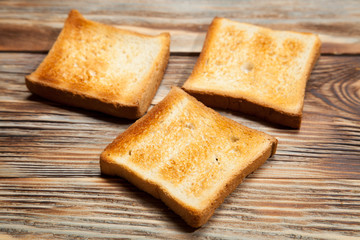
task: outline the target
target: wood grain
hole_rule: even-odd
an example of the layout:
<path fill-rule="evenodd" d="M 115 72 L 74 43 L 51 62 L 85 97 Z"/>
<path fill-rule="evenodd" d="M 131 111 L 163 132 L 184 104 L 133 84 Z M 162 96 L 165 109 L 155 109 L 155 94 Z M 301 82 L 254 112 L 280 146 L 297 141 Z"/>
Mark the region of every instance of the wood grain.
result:
<path fill-rule="evenodd" d="M 65 106 L 43 99 L 29 93 L 24 84 L 24 76 L 36 68 L 46 54 L 16 53 L 0 53 L 0 127 L 1 131 L 0 140 L 0 177 L 98 176 L 100 172 L 98 162 L 100 152 L 119 134 L 129 127 L 132 121 L 116 118 L 99 113 Z M 303 123 L 300 131 L 282 128 L 239 113 L 219 110 L 220 113 L 248 126 L 271 134 L 279 139 L 278 153 L 251 177 L 265 178 L 306 178 L 335 179 L 339 178 L 360 179 L 360 124 L 360 56 L 346 57 L 322 56 L 316 66 L 308 83 L 306 92 Z M 152 104 L 158 103 L 168 92 L 172 84 L 180 87 L 190 74 L 198 56 L 171 55 L 169 65 L 162 83 Z"/>
<path fill-rule="evenodd" d="M 360 239 L 360 54 L 360 2 L 356 0 L 336 1 L 275 0 L 271 1 L 201 0 L 197 1 L 181 0 L 170 1 L 166 0 L 102 1 L 86 0 L 82 1 L 0 0 L 0 239 L 132 239 L 136 238 L 155 239 Z M 121 178 L 109 178 L 101 175 L 99 168 L 99 155 L 106 145 L 134 122 L 113 117 L 100 113 L 64 106 L 31 94 L 25 87 L 24 76 L 32 72 L 40 63 L 56 38 L 70 9 L 77 9 L 89 19 L 148 34 L 156 34 L 168 30 L 172 36 L 170 62 L 162 83 L 151 105 L 160 102 L 172 85 L 182 86 L 190 74 L 200 52 L 208 26 L 214 16 L 218 16 L 278 29 L 311 32 L 319 34 L 323 44 L 319 61 L 312 73 L 306 89 L 303 123 L 300 130 L 287 129 L 235 112 L 217 110 L 222 114 L 245 125 L 271 134 L 278 138 L 279 144 L 277 153 L 235 190 L 216 211 L 214 215 L 206 225 L 198 229 L 191 228 L 160 201 L 141 191 Z"/>
<path fill-rule="evenodd" d="M 360 190 L 356 187 L 360 184 L 360 180 L 338 180 L 310 179 L 306 180 L 284 179 L 246 179 L 225 201 L 215 212 L 214 216 L 202 228 L 194 229 L 187 226 L 178 216 L 165 206 L 160 201 L 137 189 L 122 179 L 94 177 L 95 178 L 51 178 L 1 179 L 0 184 L 0 231 L 9 232 L 13 237 L 72 239 L 87 238 L 130 238 L 139 237 L 169 239 L 200 238 L 221 239 L 229 238 L 244 239 L 274 238 L 279 239 L 355 239 L 360 236 Z"/>
<path fill-rule="evenodd" d="M 89 19 L 149 34 L 157 34 L 163 31 L 169 31 L 172 37 L 171 52 L 200 52 L 208 26 L 215 16 L 224 17 L 243 22 L 251 23 L 282 30 L 289 30 L 305 32 L 312 32 L 318 34 L 323 42 L 322 53 L 337 54 L 355 54 L 360 53 L 360 31 L 358 27 L 360 23 L 360 2 L 355 0 L 334 1 L 330 4 L 326 1 L 303 1 L 299 0 L 293 1 L 278 0 L 269 2 L 264 0 L 258 1 L 237 1 L 233 0 L 219 1 L 175 1 L 172 5 L 165 1 L 158 1 L 154 2 L 142 1 L 131 2 L 125 1 L 109 1 L 98 3 L 89 0 L 77 3 L 69 0 L 57 2 L 56 6 L 39 0 L 35 1 L 0 1 L 0 50 L 11 51 L 48 51 L 57 36 L 70 9 L 76 8 Z"/>

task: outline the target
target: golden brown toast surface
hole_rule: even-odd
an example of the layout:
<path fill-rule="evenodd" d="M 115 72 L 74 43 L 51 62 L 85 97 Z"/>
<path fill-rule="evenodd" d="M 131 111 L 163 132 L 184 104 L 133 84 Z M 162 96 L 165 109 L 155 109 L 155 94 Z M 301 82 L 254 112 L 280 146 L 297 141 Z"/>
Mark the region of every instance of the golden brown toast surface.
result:
<path fill-rule="evenodd" d="M 118 137 L 102 152 L 100 164 L 102 173 L 121 176 L 127 179 L 142 189 L 161 199 L 171 208 L 185 219 L 192 227 L 203 225 L 212 214 L 214 210 L 244 177 L 256 169 L 275 152 L 277 139 L 258 131 L 250 129 L 222 116 L 199 102 L 178 88 L 173 88 L 165 99 Z"/>
<path fill-rule="evenodd" d="M 166 32 L 155 37 L 119 29 L 111 26 L 87 20 L 77 10 L 72 10 L 69 14 L 63 29 L 54 45 L 47 56 L 37 69 L 30 75 L 26 77 L 29 83 L 38 87 L 45 86 L 85 98 L 96 99 L 104 103 L 113 104 L 115 109 L 121 106 L 138 108 L 138 115 L 143 114 L 148 107 L 160 83 L 168 61 L 170 37 Z M 36 93 L 42 95 L 43 91 L 38 92 L 35 88 Z M 57 100 L 62 101 L 59 96 Z M 73 104 L 77 105 L 74 99 Z M 67 104 L 72 104 L 68 100 Z M 116 110 L 121 111 L 121 107 Z"/>
<path fill-rule="evenodd" d="M 222 18 L 215 18 L 209 28 L 202 52 L 191 75 L 184 85 L 184 89 L 191 93 L 203 93 L 210 98 L 212 95 L 230 97 L 228 98 L 242 100 L 273 109 L 280 113 L 301 117 L 306 83 L 312 68 L 319 54 L 320 42 L 318 36 L 311 34 L 283 31 L 276 31 L 266 28 L 253 25 L 240 23 Z M 226 107 L 227 103 L 218 104 L 212 105 L 210 100 L 205 102 L 216 107 Z"/>

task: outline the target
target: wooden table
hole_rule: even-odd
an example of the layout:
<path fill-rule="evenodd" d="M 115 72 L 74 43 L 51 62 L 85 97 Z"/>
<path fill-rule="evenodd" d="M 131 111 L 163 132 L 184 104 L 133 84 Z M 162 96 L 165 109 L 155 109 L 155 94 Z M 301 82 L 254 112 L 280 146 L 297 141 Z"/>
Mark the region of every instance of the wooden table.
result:
<path fill-rule="evenodd" d="M 13 1 L 0 1 L 0 229 L 0 239 L 24 238 L 29 239 L 138 238 L 181 239 L 185 238 L 284 239 L 360 239 L 360 25 L 360 1 L 255 1 L 168 1 L 164 0 L 152 1 Z M 207 224 L 198 229 L 190 228 L 175 214 L 160 201 L 139 190 L 121 178 L 110 178 L 101 176 L 98 163 L 99 155 L 106 145 L 134 122 L 76 108 L 66 107 L 31 94 L 24 85 L 24 76 L 35 69 L 45 56 L 59 32 L 68 13 L 71 8 L 77 9 L 89 19 L 145 33 L 154 34 L 168 30 L 172 36 L 170 61 L 163 81 L 152 104 L 158 103 L 167 93 L 172 85 L 181 86 L 190 74 L 200 51 L 208 25 L 215 15 L 274 28 L 317 33 L 323 41 L 322 54 L 312 73 L 306 89 L 303 123 L 300 130 L 292 130 L 268 123 L 239 113 L 219 110 L 220 113 L 245 125 L 273 135 L 280 139 L 277 154 L 250 176 L 221 205 Z"/>

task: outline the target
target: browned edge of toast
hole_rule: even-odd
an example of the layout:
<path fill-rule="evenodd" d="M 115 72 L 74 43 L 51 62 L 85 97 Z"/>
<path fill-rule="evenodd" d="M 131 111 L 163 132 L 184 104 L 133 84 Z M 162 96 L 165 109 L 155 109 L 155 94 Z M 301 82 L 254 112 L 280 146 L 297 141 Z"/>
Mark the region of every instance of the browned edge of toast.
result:
<path fill-rule="evenodd" d="M 300 129 L 302 118 L 302 113 L 304 101 L 302 101 L 301 111 L 297 114 L 292 114 L 277 110 L 269 106 L 264 106 L 244 98 L 228 96 L 224 94 L 216 94 L 210 91 L 196 90 L 186 87 L 186 81 L 182 88 L 184 90 L 195 97 L 206 105 L 212 107 L 232 110 L 241 112 L 262 118 L 268 121 L 296 129 Z M 209 47 L 211 39 L 213 38 L 219 23 L 223 18 L 219 17 L 215 17 L 210 25 L 205 38 L 203 48 L 195 65 L 191 75 L 195 74 L 199 71 L 203 61 L 205 61 L 206 53 L 210 50 Z M 305 82 L 305 86 L 311 74 L 311 72 L 317 61 L 320 56 L 321 41 L 317 36 L 317 41 L 312 50 L 313 55 L 311 56 L 306 64 L 306 72 L 302 80 Z M 304 34 L 313 34 L 311 33 L 301 33 Z M 305 88 L 304 91 L 303 96 L 305 96 Z M 271 30 L 270 28 L 262 27 Z"/>
<path fill-rule="evenodd" d="M 39 82 L 29 80 L 27 75 L 25 79 L 27 88 L 33 93 L 48 99 L 70 106 L 80 107 L 86 109 L 99 111 L 107 114 L 119 117 L 131 118 L 135 118 L 139 115 L 138 110 L 138 106 L 126 106 L 115 103 L 103 102 L 96 98 L 90 96 L 75 94 L 69 91 L 63 89 L 55 88 Z"/>
<path fill-rule="evenodd" d="M 156 92 L 160 85 L 167 66 L 170 54 L 170 33 L 162 33 L 157 36 L 152 36 L 118 28 L 100 23 L 96 23 L 114 29 L 114 31 L 120 31 L 126 34 L 130 34 L 142 37 L 161 37 L 162 43 L 162 48 L 154 62 L 152 67 L 148 74 L 144 85 L 142 88 L 142 94 L 135 103 L 123 103 L 114 101 L 100 97 L 95 97 L 85 92 L 72 91 L 68 89 L 59 87 L 55 84 L 51 84 L 51 81 L 43 81 L 34 77 L 33 74 L 25 76 L 26 85 L 29 91 L 45 98 L 71 106 L 79 107 L 87 109 L 101 112 L 118 117 L 121 117 L 131 119 L 136 119 L 142 116 L 147 111 Z M 78 21 L 93 22 L 86 19 L 76 10 L 71 10 L 68 17 L 65 22 L 64 29 L 66 25 L 76 25 Z M 57 39 L 65 38 L 63 29 Z M 56 41 L 55 43 L 49 52 L 54 51 Z M 47 59 L 45 58 L 43 62 Z"/>
<path fill-rule="evenodd" d="M 200 212 L 197 210 L 185 205 L 183 205 L 169 194 L 165 189 L 163 189 L 155 183 L 149 180 L 145 180 L 135 172 L 126 166 L 116 164 L 111 158 L 111 152 L 109 152 L 125 134 L 135 136 L 140 132 L 160 114 L 164 111 L 175 101 L 177 97 L 185 94 L 191 99 L 201 106 L 207 107 L 193 97 L 187 94 L 177 87 L 172 87 L 171 92 L 159 103 L 151 109 L 148 113 L 138 120 L 124 132 L 117 137 L 112 143 L 107 146 L 100 156 L 100 166 L 102 174 L 111 175 L 117 175 L 124 178 L 142 190 L 149 193 L 156 198 L 160 199 L 169 207 L 178 214 L 191 226 L 196 228 L 201 226 L 206 223 L 213 214 L 215 210 L 234 189 L 242 182 L 245 177 L 254 171 L 259 167 L 270 157 L 275 154 L 277 146 L 278 140 L 271 136 L 264 133 L 260 133 L 267 137 L 269 141 L 269 146 L 264 152 L 260 153 L 256 159 L 242 172 L 233 176 L 224 186 L 218 194 L 210 206 Z M 209 107 L 208 109 L 221 118 L 225 119 L 227 121 L 236 122 L 221 115 Z M 251 128 L 250 131 L 260 132 Z"/>
<path fill-rule="evenodd" d="M 290 114 L 283 112 L 278 111 L 272 108 L 259 105 L 258 104 L 242 98 L 236 98 L 228 96 L 218 95 L 211 92 L 199 91 L 183 88 L 187 92 L 193 96 L 206 105 L 212 107 L 237 111 L 251 115 L 259 117 L 271 122 L 287 126 L 293 128 L 299 128 L 301 124 L 302 115 Z"/>
<path fill-rule="evenodd" d="M 138 113 L 136 118 L 138 118 L 145 114 L 149 107 L 160 85 L 166 70 L 168 63 L 170 55 L 170 33 L 161 33 L 162 38 L 163 46 L 154 63 L 147 77 L 148 80 L 145 82 L 148 83 L 144 85 L 142 90 L 144 94 L 143 94 L 140 105 Z"/>

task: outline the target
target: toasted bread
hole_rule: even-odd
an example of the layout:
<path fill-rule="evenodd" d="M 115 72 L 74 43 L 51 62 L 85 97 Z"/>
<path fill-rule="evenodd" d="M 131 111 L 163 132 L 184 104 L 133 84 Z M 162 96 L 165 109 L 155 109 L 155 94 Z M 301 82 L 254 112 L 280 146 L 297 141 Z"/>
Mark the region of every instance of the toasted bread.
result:
<path fill-rule="evenodd" d="M 160 199 L 175 212 L 180 215 L 191 227 L 198 227 L 204 224 L 211 217 L 215 210 L 246 176 L 254 171 L 276 152 L 277 139 L 259 131 L 248 128 L 221 115 L 203 104 L 177 87 L 173 87 L 167 96 L 144 116 L 138 120 L 110 144 L 106 148 L 101 155 L 100 160 L 101 173 L 121 176 L 143 190 Z"/>
<path fill-rule="evenodd" d="M 261 117 L 270 121 L 294 128 L 299 128 L 301 123 L 304 98 L 306 84 L 312 69 L 320 53 L 321 42 L 316 35 L 308 33 L 301 33 L 286 31 L 277 31 L 262 27 L 237 22 L 222 18 L 215 18 L 210 26 L 200 55 L 191 75 L 183 85 L 183 89 L 209 106 L 234 110 Z"/>
<path fill-rule="evenodd" d="M 31 92 L 52 100 L 69 105 L 95 110 L 120 117 L 135 119 L 143 115 L 147 110 L 160 84 L 168 62 L 169 56 L 170 36 L 167 32 L 156 36 L 150 36 L 116 28 L 111 26 L 87 20 L 77 10 L 72 10 L 69 15 L 61 32 L 50 51 L 36 71 L 26 77 L 26 85 Z"/>

